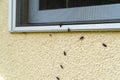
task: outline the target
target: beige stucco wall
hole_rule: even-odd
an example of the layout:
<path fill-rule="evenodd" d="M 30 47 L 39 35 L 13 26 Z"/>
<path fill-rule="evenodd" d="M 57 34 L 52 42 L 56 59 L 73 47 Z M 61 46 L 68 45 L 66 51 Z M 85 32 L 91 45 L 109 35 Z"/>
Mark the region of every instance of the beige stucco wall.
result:
<path fill-rule="evenodd" d="M 8 30 L 8 0 L 0 0 L 0 80 L 60 80 L 56 78 L 58 77 L 61 80 L 120 80 L 120 32 L 89 32 L 59 33 L 9 33 Z M 84 36 L 84 40 L 80 40 L 80 36 Z M 103 43 L 107 45 L 107 48 L 102 45 Z M 66 55 L 65 57 L 63 53 L 65 51 L 66 51 Z M 62 65 L 63 69 L 59 66 Z M 51 34 L 52 36 L 48 35 Z"/>

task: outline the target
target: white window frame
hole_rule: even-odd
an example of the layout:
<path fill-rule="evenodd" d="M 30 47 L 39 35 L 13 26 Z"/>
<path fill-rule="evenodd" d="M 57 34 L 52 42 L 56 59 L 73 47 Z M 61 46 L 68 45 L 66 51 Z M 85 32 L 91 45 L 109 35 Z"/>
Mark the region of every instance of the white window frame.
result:
<path fill-rule="evenodd" d="M 9 31 L 12 32 L 58 32 L 73 31 L 99 31 L 97 30 L 102 31 L 115 31 L 120 30 L 120 23 L 109 23 L 95 24 L 83 24 L 69 25 L 62 25 L 62 27 L 59 25 L 57 25 L 53 26 L 55 25 L 51 26 L 21 26 L 17 27 L 16 24 L 16 1 L 18 0 L 9 0 Z"/>

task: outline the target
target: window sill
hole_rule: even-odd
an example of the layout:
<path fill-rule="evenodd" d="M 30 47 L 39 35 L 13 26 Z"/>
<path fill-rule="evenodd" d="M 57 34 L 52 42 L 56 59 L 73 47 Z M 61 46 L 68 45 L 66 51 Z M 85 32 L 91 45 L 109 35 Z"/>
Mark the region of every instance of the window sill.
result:
<path fill-rule="evenodd" d="M 119 31 L 120 29 L 120 23 L 108 23 L 106 24 L 91 24 L 77 25 L 64 25 L 60 27 L 61 26 L 26 26 L 28 27 L 24 26 L 19 27 L 21 26 L 18 27 L 15 27 L 9 30 L 11 32 L 63 32 L 78 31 Z"/>

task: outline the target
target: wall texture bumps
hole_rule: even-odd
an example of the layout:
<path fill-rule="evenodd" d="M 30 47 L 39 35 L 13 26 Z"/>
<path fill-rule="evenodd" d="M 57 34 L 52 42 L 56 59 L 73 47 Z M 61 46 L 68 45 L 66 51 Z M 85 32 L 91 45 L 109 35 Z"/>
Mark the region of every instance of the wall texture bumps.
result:
<path fill-rule="evenodd" d="M 8 30 L 8 0 L 0 0 L 0 80 L 120 80 L 120 32 L 84 32 L 54 33 L 9 33 Z"/>

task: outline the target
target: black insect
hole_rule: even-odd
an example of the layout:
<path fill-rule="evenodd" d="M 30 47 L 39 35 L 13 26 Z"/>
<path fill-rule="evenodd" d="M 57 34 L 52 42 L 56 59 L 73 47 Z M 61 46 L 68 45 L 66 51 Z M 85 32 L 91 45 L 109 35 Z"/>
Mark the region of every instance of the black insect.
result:
<path fill-rule="evenodd" d="M 84 38 L 84 36 L 82 36 L 81 35 L 80 40 L 83 40 Z"/>
<path fill-rule="evenodd" d="M 60 78 L 58 77 L 55 78 L 58 80 L 60 80 Z"/>
<path fill-rule="evenodd" d="M 64 50 L 64 56 L 68 55 L 67 54 Z"/>
<path fill-rule="evenodd" d="M 71 31 L 69 27 L 68 30 L 69 33 Z"/>
<path fill-rule="evenodd" d="M 62 26 L 63 25 L 60 25 L 60 29 Z"/>
<path fill-rule="evenodd" d="M 52 34 L 49 34 L 50 37 L 52 37 Z"/>
<path fill-rule="evenodd" d="M 105 43 L 101 44 L 105 47 L 107 47 L 107 45 Z"/>
<path fill-rule="evenodd" d="M 25 32 L 21 32 L 26 35 L 28 33 Z"/>
<path fill-rule="evenodd" d="M 61 65 L 59 66 L 63 69 L 65 68 Z"/>

